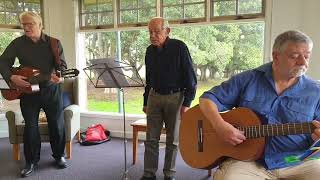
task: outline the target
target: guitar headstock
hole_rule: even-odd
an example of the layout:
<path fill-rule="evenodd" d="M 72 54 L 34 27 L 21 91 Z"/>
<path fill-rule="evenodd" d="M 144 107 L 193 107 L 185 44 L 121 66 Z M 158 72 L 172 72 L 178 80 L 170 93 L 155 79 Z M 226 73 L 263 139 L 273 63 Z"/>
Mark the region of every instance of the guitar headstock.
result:
<path fill-rule="evenodd" d="M 71 78 L 76 77 L 79 75 L 79 70 L 72 68 L 74 69 L 68 69 L 61 71 L 61 77 L 67 78 Z"/>

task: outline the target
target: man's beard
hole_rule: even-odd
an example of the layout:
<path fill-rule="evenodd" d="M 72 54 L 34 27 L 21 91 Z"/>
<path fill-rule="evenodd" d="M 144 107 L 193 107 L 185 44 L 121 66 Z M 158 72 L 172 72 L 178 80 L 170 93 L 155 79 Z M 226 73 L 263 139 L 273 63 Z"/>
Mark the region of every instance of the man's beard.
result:
<path fill-rule="evenodd" d="M 295 68 L 291 69 L 289 73 L 292 78 L 299 77 L 305 74 L 307 70 L 307 68 L 304 64 L 303 66 L 293 67 Z"/>

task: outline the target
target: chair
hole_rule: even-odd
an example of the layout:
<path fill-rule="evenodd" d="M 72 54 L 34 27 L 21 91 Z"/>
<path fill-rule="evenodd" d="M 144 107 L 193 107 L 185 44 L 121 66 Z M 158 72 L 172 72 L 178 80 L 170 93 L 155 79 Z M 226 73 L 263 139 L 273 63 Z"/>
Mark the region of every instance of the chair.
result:
<path fill-rule="evenodd" d="M 78 105 L 78 79 L 76 78 L 65 79 L 65 80 L 62 86 L 64 94 L 68 94 L 69 99 L 72 104 L 64 108 L 64 114 L 65 125 L 66 139 L 66 158 L 71 159 L 72 144 L 72 140 L 77 133 L 77 140 L 80 141 L 80 109 Z M 6 111 L 6 117 L 8 121 L 9 129 L 9 140 L 13 147 L 13 156 L 14 160 L 20 160 L 20 148 L 19 144 L 23 142 L 23 137 L 24 127 L 23 118 L 21 112 L 13 111 Z M 49 138 L 47 122 L 39 121 L 39 130 L 41 138 L 41 142 L 49 142 Z"/>

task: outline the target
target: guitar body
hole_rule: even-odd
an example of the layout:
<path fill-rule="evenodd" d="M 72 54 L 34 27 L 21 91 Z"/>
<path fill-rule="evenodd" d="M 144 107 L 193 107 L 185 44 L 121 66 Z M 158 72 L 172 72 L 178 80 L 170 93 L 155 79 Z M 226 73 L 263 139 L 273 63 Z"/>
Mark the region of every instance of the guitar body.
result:
<path fill-rule="evenodd" d="M 27 77 L 27 81 L 28 81 L 32 84 L 37 84 L 42 81 L 51 79 L 51 74 L 41 74 L 39 70 L 28 67 L 24 67 L 20 68 L 14 68 L 12 72 L 13 72 L 14 75 L 20 75 L 26 77 Z M 13 85 L 12 89 L 5 90 L 1 90 L 1 93 L 3 97 L 7 100 L 11 101 L 12 100 L 18 99 L 24 94 L 30 94 L 36 92 L 34 91 L 33 91 L 31 86 L 23 88 L 18 88 Z M 78 76 L 79 72 L 77 69 L 68 69 L 61 72 L 61 76 L 65 78 L 70 78 Z"/>
<path fill-rule="evenodd" d="M 264 150 L 265 139 L 264 137 L 252 139 L 248 139 L 242 143 L 236 146 L 230 145 L 222 141 L 220 137 L 216 134 L 214 129 L 208 119 L 201 112 L 199 105 L 191 108 L 182 115 L 182 120 L 180 126 L 179 146 L 182 158 L 190 166 L 194 168 L 207 169 L 211 169 L 220 164 L 227 156 L 239 160 L 250 161 L 258 159 L 262 154 Z M 246 108 L 238 108 L 221 114 L 224 120 L 237 127 L 257 125 L 261 124 L 260 120 L 254 112 Z"/>
<path fill-rule="evenodd" d="M 13 100 L 20 98 L 24 93 L 29 94 L 33 93 L 31 86 L 23 88 L 20 88 L 12 87 L 16 89 L 2 90 L 1 89 L 1 93 L 2 95 L 5 99 L 10 101 Z M 38 76 L 40 73 L 40 71 L 39 70 L 27 67 L 23 67 L 21 68 L 17 68 L 13 69 L 13 74 L 15 75 L 19 75 L 27 77 L 29 80 L 29 78 Z"/>

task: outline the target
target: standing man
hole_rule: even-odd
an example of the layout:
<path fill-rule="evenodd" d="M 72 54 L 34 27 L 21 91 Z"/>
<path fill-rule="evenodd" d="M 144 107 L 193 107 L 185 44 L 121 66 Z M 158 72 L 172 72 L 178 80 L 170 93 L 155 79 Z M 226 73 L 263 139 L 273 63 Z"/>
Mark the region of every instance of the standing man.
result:
<path fill-rule="evenodd" d="M 40 70 L 41 73 L 46 74 L 51 74 L 51 80 L 45 81 L 39 83 L 40 91 L 33 94 L 25 94 L 20 99 L 20 106 L 23 117 L 25 121 L 24 136 L 24 154 L 26 163 L 25 167 L 21 172 L 21 177 L 26 177 L 32 174 L 40 159 L 40 149 L 41 147 L 40 136 L 38 128 L 38 121 L 40 109 L 43 109 L 47 117 L 50 139 L 51 148 L 53 153 L 52 155 L 58 168 L 67 168 L 64 156 L 65 136 L 62 95 L 60 84 L 63 80 L 56 75 L 56 71 L 63 70 L 67 68 L 61 44 L 59 41 L 57 42 L 60 59 L 56 59 L 50 43 L 51 37 L 42 32 L 43 26 L 41 17 L 37 14 L 33 12 L 22 12 L 19 17 L 21 25 L 24 31 L 24 35 L 13 40 L 0 57 L 0 71 L 5 80 L 10 84 L 13 84 L 17 87 L 27 87 L 31 85 L 24 76 L 14 75 L 11 70 L 12 67 L 16 58 L 18 58 L 21 67 L 28 67 Z"/>
<path fill-rule="evenodd" d="M 147 115 L 147 138 L 145 144 L 144 167 L 144 174 L 141 180 L 156 180 L 155 174 L 158 168 L 159 142 L 162 127 L 164 122 L 166 130 L 166 140 L 165 159 L 163 171 L 165 180 L 174 180 L 175 172 L 175 164 L 177 152 L 178 138 L 180 121 L 180 117 L 189 107 L 195 96 L 197 80 L 192 64 L 192 60 L 188 49 L 185 43 L 179 40 L 169 38 L 170 29 L 167 21 L 160 17 L 152 18 L 148 25 L 151 44 L 147 49 L 145 58 L 146 72 L 146 85 L 144 95 L 144 105 L 143 110 Z"/>
<path fill-rule="evenodd" d="M 304 123 L 311 123 L 315 126 L 315 130 L 310 134 L 304 134 L 273 136 L 267 137 L 262 157 L 256 161 L 242 161 L 229 158 L 222 163 L 217 170 L 214 176 L 214 180 L 232 180 L 236 179 L 243 180 L 270 179 L 302 179 L 315 180 L 319 179 L 320 173 L 320 159 L 297 162 L 289 162 L 285 161 L 286 157 L 295 156 L 303 153 L 310 147 L 312 143 L 320 138 L 320 84 L 305 75 L 308 68 L 313 45 L 312 40 L 305 34 L 299 31 L 292 30 L 281 33 L 275 40 L 272 51 L 273 61 L 265 64 L 255 69 L 246 71 L 234 76 L 227 81 L 218 86 L 214 87 L 202 95 L 200 101 L 200 109 L 209 121 L 211 122 L 217 137 L 221 137 L 220 141 L 230 145 L 230 147 L 238 145 L 246 141 L 245 133 L 224 120 L 219 113 L 221 111 L 231 110 L 232 108 L 241 107 L 249 108 L 257 114 L 260 119 L 262 124 L 278 124 L 295 123 L 299 124 Z"/>

